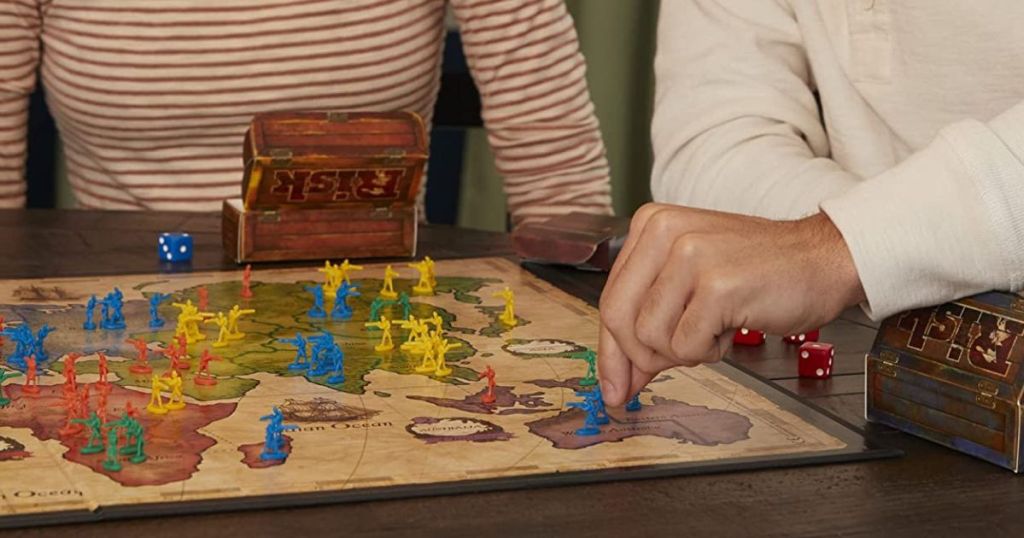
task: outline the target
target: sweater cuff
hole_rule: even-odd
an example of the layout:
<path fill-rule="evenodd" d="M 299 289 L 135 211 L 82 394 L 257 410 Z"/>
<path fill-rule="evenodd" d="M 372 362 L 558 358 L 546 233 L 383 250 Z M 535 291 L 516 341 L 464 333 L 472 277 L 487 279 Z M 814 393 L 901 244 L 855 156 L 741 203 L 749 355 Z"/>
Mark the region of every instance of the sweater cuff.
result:
<path fill-rule="evenodd" d="M 1013 239 L 1006 229 L 1012 217 L 1011 207 L 1024 207 L 1005 200 L 1004 186 L 1012 185 L 1015 176 L 1017 191 L 1021 190 L 1021 164 L 994 133 L 981 122 L 965 121 L 946 127 L 930 145 L 893 168 L 863 183 L 841 196 L 824 201 L 821 206 L 843 236 L 851 253 L 867 298 L 862 306 L 870 318 L 878 320 L 903 310 L 936 304 L 992 289 L 1009 289 L 1019 278 L 1020 242 Z"/>

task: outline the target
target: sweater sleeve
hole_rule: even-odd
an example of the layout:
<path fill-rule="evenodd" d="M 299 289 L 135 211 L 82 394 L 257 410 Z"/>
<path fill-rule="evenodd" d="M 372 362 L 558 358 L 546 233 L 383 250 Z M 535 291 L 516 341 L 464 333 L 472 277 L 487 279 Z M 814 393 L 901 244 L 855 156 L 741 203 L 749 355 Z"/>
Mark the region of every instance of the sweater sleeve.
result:
<path fill-rule="evenodd" d="M 966 119 L 943 128 L 930 144 L 893 168 L 839 196 L 823 201 L 822 208 L 842 233 L 851 252 L 867 296 L 866 312 L 875 320 L 905 309 L 934 304 L 993 289 L 1019 291 L 1024 287 L 1024 103 L 1020 103 L 987 123 Z"/>
<path fill-rule="evenodd" d="M 0 208 L 23 207 L 25 201 L 26 183 L 24 178 L 28 116 L 28 100 L 36 82 L 36 72 L 39 60 L 41 17 L 37 0 L 8 0 L 0 4 Z"/>
<path fill-rule="evenodd" d="M 724 0 L 682 0 L 662 3 L 658 31 L 658 48 L 655 61 L 656 91 L 652 138 L 654 153 L 652 191 L 656 201 L 776 218 L 792 218 L 817 213 L 820 201 L 851 188 L 860 180 L 829 159 L 829 145 L 813 92 L 809 65 L 794 14 L 781 0 L 763 0 L 737 3 Z"/>
<path fill-rule="evenodd" d="M 472 74 L 481 94 L 482 114 L 495 155 L 497 168 L 504 177 L 509 209 L 515 223 L 576 211 L 611 214 L 609 171 L 604 146 L 585 78 L 585 61 L 580 51 L 572 19 L 562 0 L 452 0 L 451 5 L 461 29 L 463 45 Z"/>

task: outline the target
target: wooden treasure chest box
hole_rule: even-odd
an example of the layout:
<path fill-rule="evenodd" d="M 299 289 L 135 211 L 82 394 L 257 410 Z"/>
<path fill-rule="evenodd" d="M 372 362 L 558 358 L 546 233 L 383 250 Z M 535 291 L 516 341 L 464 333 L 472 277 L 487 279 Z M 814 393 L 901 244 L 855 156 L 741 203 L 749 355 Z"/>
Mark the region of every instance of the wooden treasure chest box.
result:
<path fill-rule="evenodd" d="M 375 113 L 333 111 L 273 113 L 256 116 L 246 134 L 243 155 L 245 169 L 242 184 L 242 197 L 223 202 L 223 243 L 228 254 L 238 262 L 342 258 L 409 257 L 415 255 L 418 216 L 416 198 L 427 157 L 426 133 L 422 119 L 412 112 Z"/>
<path fill-rule="evenodd" d="M 866 415 L 869 421 L 882 423 L 1019 472 L 1022 465 L 1021 429 L 1024 382 L 1021 366 L 1024 355 L 1024 297 L 1014 293 L 991 292 L 934 307 L 908 311 L 885 320 L 867 360 L 866 377 Z"/>

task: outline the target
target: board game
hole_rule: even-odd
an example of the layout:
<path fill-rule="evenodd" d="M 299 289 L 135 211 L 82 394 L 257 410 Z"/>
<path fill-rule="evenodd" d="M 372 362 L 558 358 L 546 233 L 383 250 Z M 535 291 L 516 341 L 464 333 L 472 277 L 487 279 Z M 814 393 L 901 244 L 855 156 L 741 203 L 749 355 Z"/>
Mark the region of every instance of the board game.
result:
<path fill-rule="evenodd" d="M 311 317 L 317 285 L 325 279 L 319 268 L 259 269 L 243 277 L 243 272 L 187 273 L 0 282 L 0 312 L 7 332 L 20 326 L 55 328 L 44 341 L 49 361 L 40 363 L 36 393 L 28 393 L 24 375 L 5 381 L 0 394 L 11 400 L 0 413 L 0 526 L 421 495 L 867 458 L 871 450 L 856 432 L 726 364 L 664 372 L 639 397 L 639 410 L 608 409 L 606 422 L 595 435 L 579 435 L 591 415 L 576 406 L 593 375 L 586 359 L 597 343 L 598 310 L 561 291 L 504 258 L 437 261 L 433 295 L 417 295 L 417 269 L 397 263 L 393 287 L 408 303 L 377 301 L 386 276 L 384 265 L 367 265 L 351 272 L 351 285 L 362 295 L 349 297 L 351 319 Z M 133 408 L 144 430 L 146 460 L 135 464 L 117 455 L 118 435 L 110 433 L 116 455 L 82 452 L 92 441 L 85 432 L 72 433 L 61 402 L 67 353 L 80 353 L 71 376 L 88 409 L 98 409 L 101 352 L 106 394 L 102 409 L 115 418 Z M 158 373 L 169 371 L 178 305 L 190 300 L 209 312 L 228 312 L 235 304 L 251 312 L 236 322 L 243 336 L 217 348 L 218 325 L 211 313 L 199 326 L 206 339 L 187 346 L 190 363 L 171 377 L 181 381 L 182 408 L 161 414 L 148 413 Z M 407 330 L 399 325 L 406 317 L 432 319 L 446 346 L 446 371 L 424 369 Z M 314 372 L 298 363 L 296 335 L 330 335 L 344 353 L 344 363 L 333 373 Z M 124 329 L 82 329 L 91 297 L 109 294 L 116 287 L 123 296 Z M 261 459 L 268 417 L 276 412 L 287 427 L 279 437 L 281 459 Z M 393 349 L 380 351 L 384 330 L 370 319 L 370 309 L 392 322 Z M 153 375 L 135 373 L 139 352 L 131 340 L 145 342 Z M 197 373 L 196 358 L 208 351 L 218 356 Z M 166 320 L 163 327 L 150 328 L 151 313 Z M 9 338 L 2 346 L 5 359 L 14 347 Z M 507 290 L 514 292 L 515 311 L 509 310 Z M 166 294 L 168 301 L 152 301 L 154 294 Z"/>

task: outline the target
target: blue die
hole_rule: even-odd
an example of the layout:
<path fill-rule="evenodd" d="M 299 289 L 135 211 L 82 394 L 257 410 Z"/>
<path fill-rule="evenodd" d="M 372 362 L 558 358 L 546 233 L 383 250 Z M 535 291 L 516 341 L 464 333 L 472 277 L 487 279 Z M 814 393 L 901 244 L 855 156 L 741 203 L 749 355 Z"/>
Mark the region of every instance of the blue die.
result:
<path fill-rule="evenodd" d="M 193 239 L 188 233 L 162 233 L 158 239 L 158 254 L 161 261 L 169 261 L 174 262 L 191 260 L 193 248 Z"/>

